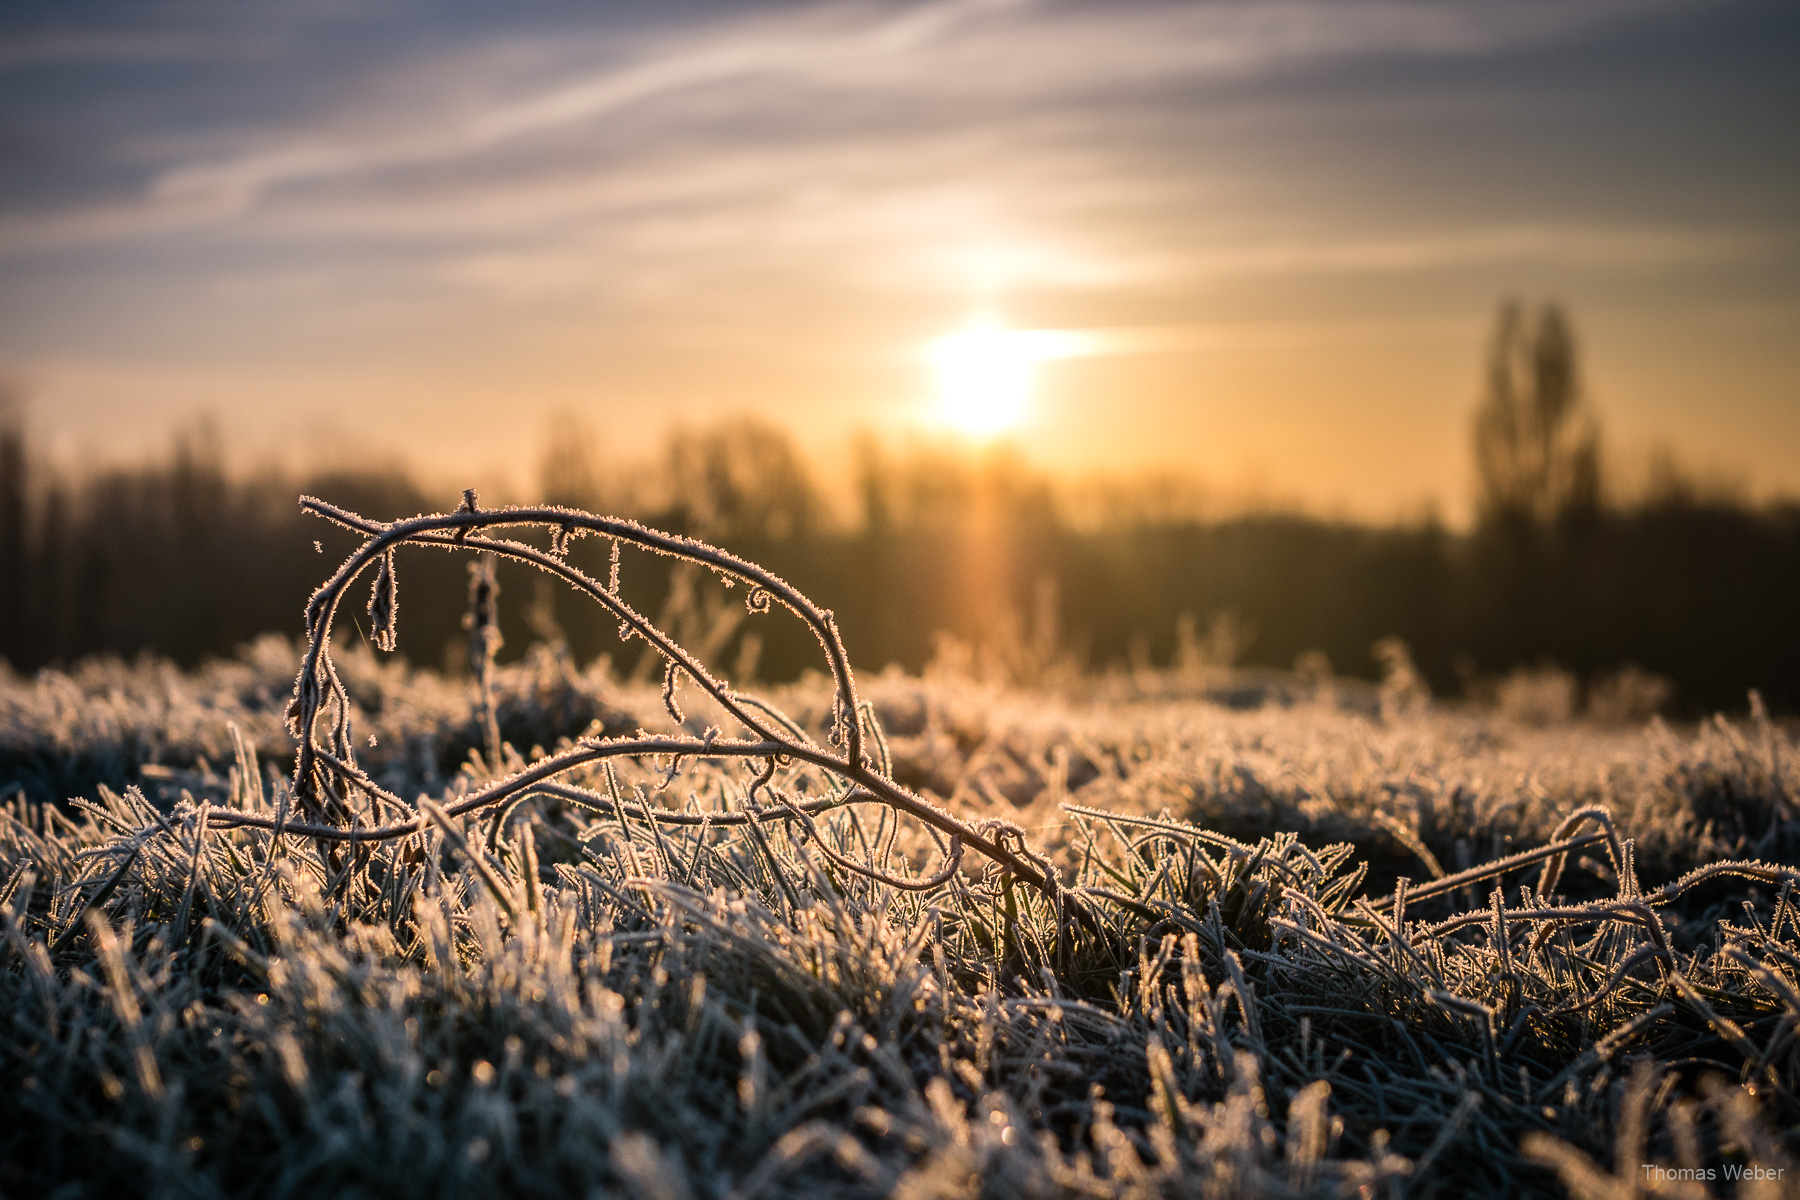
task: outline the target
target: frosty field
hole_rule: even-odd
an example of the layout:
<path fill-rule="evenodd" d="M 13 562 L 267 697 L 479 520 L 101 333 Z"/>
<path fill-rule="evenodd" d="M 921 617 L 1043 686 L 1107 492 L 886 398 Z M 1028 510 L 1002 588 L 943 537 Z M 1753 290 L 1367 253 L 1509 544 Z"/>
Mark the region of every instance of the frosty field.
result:
<path fill-rule="evenodd" d="M 805 760 L 655 753 L 609 756 L 460 816 L 456 806 L 556 754 L 644 730 L 711 739 L 726 716 L 689 681 L 676 725 L 663 690 L 541 646 L 477 684 L 385 660 L 363 646 L 336 655 L 347 736 L 324 759 L 365 806 L 352 822 L 396 835 L 334 842 L 315 835 L 295 791 L 288 712 L 305 647 L 271 638 L 189 674 L 151 660 L 0 679 L 0 1012 L 0 1193 L 10 1196 L 860 1196 L 1411 1196 L 1792 1194 L 1800 1127 L 1800 825 L 1792 795 L 1796 735 L 1762 714 L 1695 725 L 1524 725 L 1498 713 L 1324 679 L 1149 673 L 1009 689 L 947 670 L 859 677 L 872 763 L 1027 867 L 1011 871 L 936 830 Z M 842 744 L 832 677 L 754 690 L 801 746 Z"/>

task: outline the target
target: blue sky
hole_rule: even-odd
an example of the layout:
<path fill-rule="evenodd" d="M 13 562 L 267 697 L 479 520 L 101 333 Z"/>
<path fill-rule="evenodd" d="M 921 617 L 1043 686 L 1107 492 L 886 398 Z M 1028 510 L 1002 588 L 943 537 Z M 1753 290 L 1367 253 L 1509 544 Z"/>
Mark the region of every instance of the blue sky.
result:
<path fill-rule="evenodd" d="M 0 12 L 0 368 L 59 454 L 120 458 L 161 446 L 171 425 L 207 411 L 245 454 L 319 460 L 352 446 L 525 489 L 552 414 L 571 413 L 617 446 L 645 448 L 669 425 L 749 412 L 786 424 L 824 460 L 857 430 L 932 437 L 936 402 L 923 346 L 986 309 L 1016 327 L 1093 331 L 1105 352 L 1042 365 L 1018 442 L 1038 462 L 1072 471 L 1176 468 L 1243 492 L 1380 518 L 1432 503 L 1454 515 L 1468 496 L 1467 426 L 1494 311 L 1503 296 L 1565 303 L 1583 343 L 1588 392 L 1625 464 L 1663 444 L 1762 493 L 1800 490 L 1800 7 L 1767 1 L 1232 0 L 1228 3 L 655 4 L 15 3 Z"/>

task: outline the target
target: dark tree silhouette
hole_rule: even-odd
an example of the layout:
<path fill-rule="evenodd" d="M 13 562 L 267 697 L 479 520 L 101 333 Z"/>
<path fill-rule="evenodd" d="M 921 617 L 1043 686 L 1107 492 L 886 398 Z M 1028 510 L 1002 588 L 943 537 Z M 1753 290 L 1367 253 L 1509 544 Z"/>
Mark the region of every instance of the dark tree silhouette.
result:
<path fill-rule="evenodd" d="M 756 545 L 805 537 L 820 520 L 819 499 L 806 465 L 790 438 L 776 427 L 751 419 L 740 419 L 699 431 L 678 433 L 669 440 L 664 471 L 670 505 L 684 533 L 708 538 L 746 540 Z"/>
<path fill-rule="evenodd" d="M 1475 453 L 1479 479 L 1479 512 L 1483 523 L 1542 527 L 1571 515 L 1598 510 L 1601 488 L 1600 439 L 1597 419 L 1585 409 L 1579 383 L 1575 339 L 1561 308 L 1550 303 L 1531 313 L 1511 300 L 1502 306 L 1487 366 L 1486 396 L 1475 419 Z"/>
<path fill-rule="evenodd" d="M 12 661 L 18 661 L 25 635 L 27 462 L 22 424 L 15 402 L 10 395 L 0 391 L 0 656 Z"/>

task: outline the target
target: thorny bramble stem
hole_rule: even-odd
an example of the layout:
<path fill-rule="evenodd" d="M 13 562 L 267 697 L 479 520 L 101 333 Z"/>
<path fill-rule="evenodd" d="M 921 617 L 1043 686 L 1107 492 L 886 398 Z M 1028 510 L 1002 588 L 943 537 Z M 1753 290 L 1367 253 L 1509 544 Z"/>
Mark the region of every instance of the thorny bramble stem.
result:
<path fill-rule="evenodd" d="M 299 741 L 294 780 L 295 793 L 308 820 L 283 823 L 282 830 L 328 843 L 364 843 L 412 835 L 429 826 L 429 815 L 390 824 L 359 827 L 339 787 L 360 788 L 405 811 L 413 807 L 384 792 L 356 766 L 349 728 L 349 698 L 330 656 L 330 633 L 346 591 L 371 564 L 392 564 L 391 551 L 402 544 L 477 551 L 530 564 L 561 579 L 600 605 L 620 622 L 622 634 L 640 636 L 666 660 L 670 674 L 684 673 L 752 735 L 748 740 L 673 734 L 581 741 L 444 808 L 451 818 L 491 808 L 576 768 L 613 757 L 736 758 L 808 762 L 837 776 L 852 788 L 838 803 L 879 802 L 951 836 L 953 859 L 969 846 L 1044 895 L 1051 905 L 1097 933 L 1097 919 L 1064 890 L 1051 864 L 1025 847 L 1022 829 L 994 821 L 975 826 L 903 788 L 882 772 L 867 746 L 854 677 L 834 616 L 771 571 L 703 542 L 647 528 L 636 522 L 554 506 L 478 508 L 467 493 L 462 509 L 382 524 L 309 496 L 301 499 L 303 510 L 337 523 L 367 539 L 310 598 L 305 613 L 307 641 L 290 711 L 290 729 Z M 676 641 L 629 605 L 617 592 L 616 577 L 605 587 L 561 556 L 571 538 L 585 532 L 700 565 L 749 586 L 747 605 L 757 613 L 777 602 L 806 624 L 820 643 L 834 684 L 834 751 L 794 734 L 757 699 L 740 696 Z M 494 533 L 511 528 L 545 528 L 552 534 L 552 552 Z M 808 822 L 811 812 L 779 802 L 756 808 L 756 818 Z M 273 819 L 246 813 L 217 813 L 215 824 L 273 828 Z M 840 862 L 852 870 L 910 887 L 949 878 L 950 869 L 929 880 L 895 880 L 856 863 Z M 320 745 L 318 721 L 328 711 L 329 719 Z"/>

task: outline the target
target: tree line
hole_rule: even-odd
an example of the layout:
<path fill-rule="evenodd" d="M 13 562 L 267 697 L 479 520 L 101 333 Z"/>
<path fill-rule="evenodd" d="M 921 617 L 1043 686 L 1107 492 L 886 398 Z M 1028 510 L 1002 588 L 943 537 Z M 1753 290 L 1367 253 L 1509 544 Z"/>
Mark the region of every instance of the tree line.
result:
<path fill-rule="evenodd" d="M 780 430 L 746 421 L 672 435 L 652 469 L 625 476 L 571 429 L 552 437 L 538 473 L 542 499 L 617 512 L 716 542 L 773 568 L 834 610 L 858 666 L 921 668 L 955 644 L 1028 652 L 1091 669 L 1173 663 L 1201 651 L 1219 661 L 1377 677 L 1376 642 L 1399 636 L 1434 691 L 1455 696 L 1514 668 L 1554 662 L 1588 683 L 1629 664 L 1673 681 L 1677 712 L 1741 707 L 1751 687 L 1780 710 L 1799 711 L 1800 504 L 1756 505 L 1686 483 L 1677 471 L 1629 502 L 1608 492 L 1600 427 L 1581 394 L 1574 335 L 1558 309 L 1507 306 L 1498 322 L 1472 435 L 1479 490 L 1474 529 L 1455 533 L 1432 521 L 1379 527 L 1280 512 L 1208 518 L 1144 480 L 1078 512 L 1067 490 L 1005 451 L 885 453 L 871 442 L 857 452 L 854 517 L 835 519 L 805 460 Z M 48 470 L 33 453 L 18 415 L 0 422 L 0 655 L 22 672 L 91 655 L 154 652 L 184 663 L 226 654 L 264 631 L 298 632 L 304 600 L 351 544 L 347 536 L 298 514 L 293 498 L 304 490 L 375 517 L 446 508 L 402 471 L 343 470 L 304 477 L 236 476 L 205 431 L 185 432 L 161 461 L 73 478 Z M 627 597 L 710 648 L 723 669 L 783 679 L 810 659 L 805 632 L 769 618 L 742 618 L 742 605 L 656 560 L 625 564 Z M 423 665 L 456 667 L 463 659 L 463 566 L 423 550 L 402 564 L 402 652 Z M 530 578 L 502 568 L 502 630 L 513 655 L 538 640 L 562 642 L 577 661 L 610 652 L 624 673 L 637 665 L 607 626 Z M 604 578 L 607 548 L 587 541 L 569 553 Z"/>

